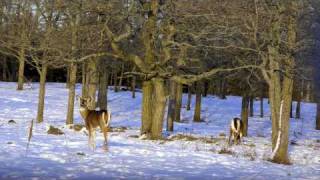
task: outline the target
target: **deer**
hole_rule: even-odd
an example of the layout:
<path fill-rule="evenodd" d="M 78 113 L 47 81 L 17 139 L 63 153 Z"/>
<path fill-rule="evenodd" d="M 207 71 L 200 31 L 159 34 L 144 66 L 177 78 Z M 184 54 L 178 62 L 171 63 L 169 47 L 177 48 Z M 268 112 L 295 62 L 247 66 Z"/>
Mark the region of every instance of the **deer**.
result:
<path fill-rule="evenodd" d="M 88 108 L 88 104 L 93 103 L 91 102 L 95 100 L 91 97 L 85 98 L 77 95 L 77 99 L 79 100 L 80 104 L 80 109 L 79 107 L 80 114 L 83 119 L 85 123 L 85 126 L 88 132 L 89 139 L 88 142 L 89 146 L 91 146 L 94 150 L 96 148 L 95 139 L 96 134 L 95 129 L 99 126 L 102 132 L 103 132 L 104 140 L 104 144 L 107 148 L 107 138 L 108 128 L 110 123 L 111 117 L 111 112 L 107 110 L 91 110 Z"/>
<path fill-rule="evenodd" d="M 231 145 L 231 142 L 233 138 L 233 142 L 238 145 L 241 141 L 242 135 L 243 137 L 242 131 L 243 133 L 243 123 L 241 119 L 236 117 L 237 118 L 233 118 L 230 123 L 230 131 L 228 144 Z"/>

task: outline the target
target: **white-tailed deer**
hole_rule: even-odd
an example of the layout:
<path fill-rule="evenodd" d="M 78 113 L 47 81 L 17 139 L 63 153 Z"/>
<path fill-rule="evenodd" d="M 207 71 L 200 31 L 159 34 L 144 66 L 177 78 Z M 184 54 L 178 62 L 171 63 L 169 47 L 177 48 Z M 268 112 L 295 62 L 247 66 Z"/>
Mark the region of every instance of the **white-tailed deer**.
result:
<path fill-rule="evenodd" d="M 95 141 L 95 129 L 99 126 L 104 136 L 104 144 L 107 145 L 107 139 L 108 127 L 110 123 L 111 116 L 111 112 L 110 112 L 106 110 L 91 110 L 88 108 L 88 104 L 92 102 L 94 99 L 90 97 L 89 98 L 85 98 L 78 96 L 76 97 L 79 99 L 80 105 L 80 113 L 85 122 L 86 129 L 88 130 L 89 142 L 88 140 L 90 146 L 92 146 L 94 150 L 96 146 Z"/>
<path fill-rule="evenodd" d="M 229 145 L 231 145 L 231 142 L 232 138 L 235 144 L 239 144 L 241 141 L 241 139 L 243 135 L 242 133 L 243 129 L 243 123 L 241 119 L 239 118 L 234 118 L 231 120 L 230 127 L 229 141 Z"/>

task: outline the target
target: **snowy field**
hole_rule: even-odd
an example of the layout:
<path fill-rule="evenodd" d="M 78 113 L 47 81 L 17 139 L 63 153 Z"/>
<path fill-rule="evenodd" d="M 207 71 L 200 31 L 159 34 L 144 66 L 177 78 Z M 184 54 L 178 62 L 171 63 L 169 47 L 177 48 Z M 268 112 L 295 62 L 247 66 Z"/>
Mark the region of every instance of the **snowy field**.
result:
<path fill-rule="evenodd" d="M 249 119 L 249 137 L 245 138 L 242 145 L 228 148 L 226 144 L 226 136 L 230 119 L 240 114 L 241 97 L 229 97 L 225 101 L 212 96 L 203 99 L 202 111 L 205 123 L 192 123 L 193 109 L 188 112 L 183 107 L 182 114 L 183 123 L 176 123 L 174 134 L 165 134 L 169 140 L 153 141 L 137 139 L 139 134 L 141 105 L 141 94 L 137 92 L 137 98 L 132 100 L 130 92 L 122 92 L 116 93 L 109 91 L 108 102 L 112 112 L 111 127 L 128 127 L 124 132 L 109 132 L 109 152 L 104 151 L 102 147 L 103 139 L 102 134 L 97 134 L 97 148 L 95 152 L 88 148 L 87 137 L 83 131 L 75 131 L 66 127 L 65 122 L 67 106 L 67 90 L 64 84 L 49 83 L 47 87 L 45 105 L 44 123 L 35 125 L 32 139 L 28 151 L 26 151 L 28 132 L 31 120 L 36 117 L 38 87 L 35 83 L 32 89 L 16 92 L 16 83 L 0 83 L 0 179 L 200 179 L 252 179 L 256 180 L 301 179 L 320 180 L 320 131 L 314 131 L 315 117 L 315 104 L 302 104 L 302 119 L 292 119 L 290 127 L 290 158 L 293 165 L 278 165 L 267 161 L 271 151 L 270 143 L 271 125 L 268 105 L 265 101 L 265 118 L 254 117 Z M 46 129 L 49 124 L 61 128 L 66 135 L 48 135 Z M 75 114 L 75 124 L 83 123 L 79 113 L 78 103 L 76 103 Z M 259 105 L 257 103 L 255 109 L 256 116 L 259 111 Z M 8 120 L 14 120 L 16 124 L 9 124 Z M 184 95 L 183 106 L 186 102 L 186 95 Z M 80 86 L 77 86 L 77 92 L 80 93 Z"/>

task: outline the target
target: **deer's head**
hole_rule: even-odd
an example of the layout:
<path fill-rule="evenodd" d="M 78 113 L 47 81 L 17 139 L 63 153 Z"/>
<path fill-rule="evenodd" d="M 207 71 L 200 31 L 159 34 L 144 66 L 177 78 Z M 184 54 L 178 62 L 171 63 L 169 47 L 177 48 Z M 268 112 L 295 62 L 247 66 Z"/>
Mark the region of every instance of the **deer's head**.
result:
<path fill-rule="evenodd" d="M 86 108 L 87 109 L 89 104 L 91 103 L 93 99 L 91 97 L 85 98 L 78 95 L 77 96 L 78 101 L 79 99 L 80 108 Z"/>

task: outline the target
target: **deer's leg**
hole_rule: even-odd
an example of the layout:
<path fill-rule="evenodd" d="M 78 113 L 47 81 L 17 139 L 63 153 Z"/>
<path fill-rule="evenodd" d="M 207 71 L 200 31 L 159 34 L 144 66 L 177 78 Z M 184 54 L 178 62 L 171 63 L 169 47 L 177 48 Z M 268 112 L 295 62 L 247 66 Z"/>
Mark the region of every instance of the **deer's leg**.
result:
<path fill-rule="evenodd" d="M 104 144 L 107 145 L 107 137 L 108 127 L 107 127 L 105 122 L 103 117 L 102 119 L 100 119 L 99 123 L 101 131 L 103 132 L 104 140 Z"/>
<path fill-rule="evenodd" d="M 87 127 L 88 133 L 88 142 L 89 148 L 92 148 L 92 130 L 90 126 Z"/>

